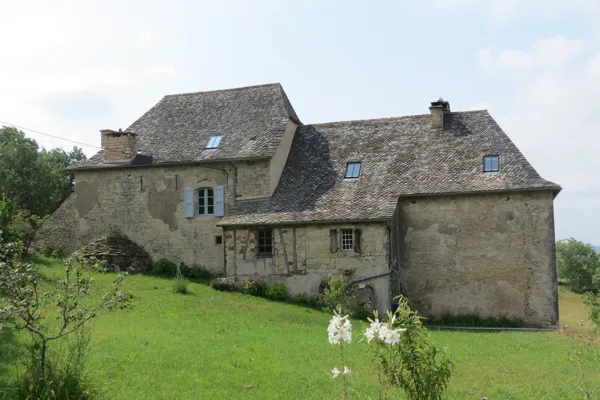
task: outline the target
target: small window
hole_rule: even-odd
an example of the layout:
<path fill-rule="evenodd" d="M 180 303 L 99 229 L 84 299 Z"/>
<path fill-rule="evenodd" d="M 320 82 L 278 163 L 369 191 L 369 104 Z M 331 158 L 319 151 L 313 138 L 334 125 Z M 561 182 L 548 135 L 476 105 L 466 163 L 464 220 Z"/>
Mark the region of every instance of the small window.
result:
<path fill-rule="evenodd" d="M 484 172 L 498 172 L 499 170 L 499 156 L 495 155 L 493 156 L 484 156 L 483 163 L 484 161 Z"/>
<path fill-rule="evenodd" d="M 351 229 L 341 229 L 341 249 L 344 250 L 353 250 L 354 248 L 353 235 L 353 230 Z"/>
<path fill-rule="evenodd" d="M 210 149 L 217 148 L 220 142 L 221 138 L 221 136 L 211 136 L 206 147 L 206 149 Z"/>
<path fill-rule="evenodd" d="M 198 215 L 203 216 L 214 215 L 214 192 L 212 188 L 203 188 L 198 190 Z"/>
<path fill-rule="evenodd" d="M 220 236 L 215 236 L 215 244 L 218 245 L 219 245 L 223 243 L 223 239 L 222 236 L 218 235 Z"/>
<path fill-rule="evenodd" d="M 257 230 L 257 256 L 270 257 L 273 255 L 273 230 Z"/>
<path fill-rule="evenodd" d="M 358 178 L 360 174 L 360 170 L 361 164 L 360 162 L 348 162 L 346 171 L 345 178 Z"/>

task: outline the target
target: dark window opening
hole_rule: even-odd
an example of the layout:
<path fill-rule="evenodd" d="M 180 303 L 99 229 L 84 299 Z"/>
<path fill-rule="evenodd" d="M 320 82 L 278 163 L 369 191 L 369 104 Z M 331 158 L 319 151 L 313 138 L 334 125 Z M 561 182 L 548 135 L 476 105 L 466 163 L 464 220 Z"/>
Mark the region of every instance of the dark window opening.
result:
<path fill-rule="evenodd" d="M 273 255 L 273 230 L 257 230 L 257 255 L 260 256 L 269 257 Z"/>
<path fill-rule="evenodd" d="M 498 172 L 499 170 L 499 156 L 495 155 L 493 156 L 484 156 L 483 160 L 484 168 L 484 172 Z"/>
<path fill-rule="evenodd" d="M 215 244 L 217 244 L 218 245 L 223 243 L 223 239 L 222 236 L 215 236 Z"/>
<path fill-rule="evenodd" d="M 212 188 L 204 188 L 198 190 L 198 215 L 214 215 L 214 192 Z"/>

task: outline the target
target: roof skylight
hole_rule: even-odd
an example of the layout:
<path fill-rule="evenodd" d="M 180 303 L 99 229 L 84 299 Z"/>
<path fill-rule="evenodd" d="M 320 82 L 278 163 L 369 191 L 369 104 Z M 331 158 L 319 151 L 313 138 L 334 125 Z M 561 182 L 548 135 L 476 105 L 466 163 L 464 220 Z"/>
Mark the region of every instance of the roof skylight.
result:
<path fill-rule="evenodd" d="M 346 171 L 345 178 L 358 178 L 360 174 L 360 170 L 361 164 L 360 162 L 348 162 L 347 165 Z"/>
<path fill-rule="evenodd" d="M 222 137 L 220 136 L 211 136 L 206 147 L 206 149 L 212 149 L 217 148 L 220 142 Z"/>

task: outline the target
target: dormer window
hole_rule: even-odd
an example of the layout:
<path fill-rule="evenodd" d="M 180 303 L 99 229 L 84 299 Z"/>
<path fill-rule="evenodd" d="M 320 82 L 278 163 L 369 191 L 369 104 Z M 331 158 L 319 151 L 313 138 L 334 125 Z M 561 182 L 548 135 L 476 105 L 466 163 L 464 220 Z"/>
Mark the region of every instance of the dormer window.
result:
<path fill-rule="evenodd" d="M 206 149 L 212 149 L 217 148 L 220 142 L 221 138 L 221 136 L 211 136 L 206 147 Z"/>
<path fill-rule="evenodd" d="M 360 170 L 361 164 L 360 162 L 348 162 L 347 165 L 346 171 L 345 178 L 358 178 L 360 174 Z"/>
<path fill-rule="evenodd" d="M 498 172 L 499 170 L 499 156 L 497 155 L 492 155 L 488 156 L 484 156 L 483 161 L 484 172 Z"/>

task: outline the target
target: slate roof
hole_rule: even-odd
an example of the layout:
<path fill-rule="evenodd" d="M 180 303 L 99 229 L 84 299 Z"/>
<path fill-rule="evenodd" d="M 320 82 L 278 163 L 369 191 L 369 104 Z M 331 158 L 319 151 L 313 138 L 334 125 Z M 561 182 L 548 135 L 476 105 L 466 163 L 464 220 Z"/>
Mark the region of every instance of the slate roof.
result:
<path fill-rule="evenodd" d="M 238 159 L 252 159 L 269 158 L 275 153 L 289 119 L 301 123 L 280 84 L 276 83 L 264 85 L 214 91 L 167 95 L 126 130 L 136 133 L 138 139 L 136 151 L 140 150 L 142 154 L 131 162 L 116 164 L 103 163 L 103 151 L 99 152 L 88 160 L 82 163 L 72 165 L 67 169 L 88 169 L 150 165 L 211 162 Z M 204 149 L 211 136 L 223 136 L 218 149 Z"/>
<path fill-rule="evenodd" d="M 486 110 L 444 114 L 444 129 L 431 129 L 431 118 L 430 114 L 384 119 L 340 122 L 301 126 L 297 130 L 288 159 L 276 191 L 270 199 L 259 201 L 238 202 L 220 222 L 221 226 L 237 226 L 261 224 L 280 224 L 304 222 L 367 221 L 390 220 L 399 196 L 433 195 L 546 189 L 558 192 L 561 186 L 543 179 L 539 175 Z M 483 173 L 483 155 L 500 155 L 500 173 Z M 344 179 L 347 162 L 361 161 L 360 177 L 356 179 Z"/>

